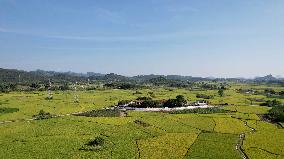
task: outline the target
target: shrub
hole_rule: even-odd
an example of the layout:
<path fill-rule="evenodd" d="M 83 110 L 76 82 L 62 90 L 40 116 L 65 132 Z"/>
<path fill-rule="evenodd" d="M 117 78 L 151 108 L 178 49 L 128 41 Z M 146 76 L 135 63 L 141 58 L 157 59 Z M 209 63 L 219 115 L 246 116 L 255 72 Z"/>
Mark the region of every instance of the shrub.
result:
<path fill-rule="evenodd" d="M 139 97 L 135 100 L 152 100 L 152 98 L 150 97 Z"/>
<path fill-rule="evenodd" d="M 40 110 L 38 114 L 37 115 L 33 115 L 33 118 L 35 118 L 35 120 L 39 120 L 48 119 L 53 117 L 53 115 L 48 112 L 43 111 L 45 110 Z"/>
<path fill-rule="evenodd" d="M 83 146 L 78 150 L 89 151 L 97 151 L 101 149 L 105 144 L 106 143 L 104 138 L 100 137 L 95 137 L 97 138 L 91 139 Z"/>
<path fill-rule="evenodd" d="M 3 107 L 5 108 L 0 108 L 0 114 L 11 113 L 19 111 L 19 109 L 17 108 L 7 108 Z M 1 104 L 0 103 L 0 105 L 1 105 Z"/>
<path fill-rule="evenodd" d="M 196 98 L 210 99 L 214 98 L 213 97 L 212 95 L 198 94 L 197 93 Z"/>
<path fill-rule="evenodd" d="M 135 91 L 137 92 L 133 93 L 134 95 L 137 94 L 143 94 L 143 93 L 139 91 Z"/>
<path fill-rule="evenodd" d="M 284 122 L 284 106 L 276 106 L 274 107 L 270 110 L 269 111 L 268 115 L 270 119 L 274 121 L 275 122 Z"/>
<path fill-rule="evenodd" d="M 90 146 L 103 146 L 105 142 L 104 138 L 100 137 L 96 137 L 95 139 L 92 139 L 85 144 L 85 145 Z"/>
<path fill-rule="evenodd" d="M 52 100 L 53 98 L 53 96 L 49 96 L 44 99 L 46 100 Z"/>
<path fill-rule="evenodd" d="M 152 125 L 149 124 L 139 120 L 135 120 L 134 123 L 143 127 L 148 127 Z"/>
<path fill-rule="evenodd" d="M 155 92 L 149 92 L 149 96 L 150 94 L 151 98 L 155 98 L 157 96 L 153 93 Z"/>
<path fill-rule="evenodd" d="M 273 101 L 269 100 L 264 103 L 261 103 L 260 106 L 266 106 L 271 107 L 280 106 L 283 104 L 281 102 L 276 100 L 276 99 L 272 100 Z"/>
<path fill-rule="evenodd" d="M 276 91 L 272 89 L 265 89 L 264 92 L 266 94 L 276 94 Z"/>

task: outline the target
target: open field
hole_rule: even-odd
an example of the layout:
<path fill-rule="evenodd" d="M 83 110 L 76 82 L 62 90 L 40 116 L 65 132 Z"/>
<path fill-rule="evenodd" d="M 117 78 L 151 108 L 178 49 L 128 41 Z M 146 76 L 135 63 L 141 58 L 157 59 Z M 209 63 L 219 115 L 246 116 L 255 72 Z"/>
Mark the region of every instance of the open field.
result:
<path fill-rule="evenodd" d="M 223 158 L 241 158 L 239 152 L 235 149 L 236 145 L 239 141 L 239 135 L 245 132 L 245 138 L 242 148 L 249 158 L 284 158 L 284 153 L 283 149 L 284 145 L 284 130 L 273 124 L 262 121 L 257 114 L 265 114 L 270 108 L 262 106 L 249 106 L 249 102 L 245 100 L 248 95 L 236 93 L 233 89 L 227 90 L 225 97 L 219 97 L 217 91 L 191 91 L 183 89 L 167 89 L 161 88 L 153 90 L 143 89 L 138 91 L 143 94 L 135 94 L 135 91 L 129 90 L 112 90 L 78 91 L 80 103 L 73 103 L 73 95 L 71 91 L 64 92 L 60 91 L 54 93 L 54 99 L 50 100 L 45 100 L 46 92 L 13 92 L 0 95 L 0 108 L 16 108 L 20 110 L 9 112 L 3 111 L 0 115 L 0 121 L 10 120 L 15 122 L 3 124 L 0 124 L 0 158 L 214 158 L 218 159 Z M 210 104 L 227 103 L 234 104 L 234 106 L 221 107 L 226 110 L 230 110 L 233 112 L 209 114 L 173 114 L 158 112 L 147 112 L 129 111 L 127 117 L 91 117 L 67 116 L 43 120 L 24 121 L 36 114 L 42 109 L 52 114 L 63 115 L 70 113 L 102 108 L 116 104 L 119 100 L 128 99 L 134 99 L 140 96 L 149 96 L 149 92 L 155 93 L 155 99 L 164 99 L 173 98 L 177 95 L 181 94 L 191 101 L 197 100 L 196 93 L 213 94 L 215 99 L 209 99 Z M 101 136 L 105 141 L 104 145 L 96 149 L 87 147 L 87 149 L 85 144 L 91 139 Z M 252 133 L 251 128 L 257 130 Z M 264 95 L 262 98 L 268 99 Z"/>

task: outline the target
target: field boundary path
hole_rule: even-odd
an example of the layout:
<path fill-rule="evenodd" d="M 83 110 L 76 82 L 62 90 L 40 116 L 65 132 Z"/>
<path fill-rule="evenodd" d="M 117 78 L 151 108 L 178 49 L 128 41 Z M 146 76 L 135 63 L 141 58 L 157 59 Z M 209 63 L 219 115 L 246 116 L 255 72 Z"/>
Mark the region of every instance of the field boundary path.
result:
<path fill-rule="evenodd" d="M 18 122 L 22 122 L 27 121 L 27 122 L 37 120 L 36 118 L 28 118 L 24 119 L 10 120 L 0 121 L 0 126 L 2 124 L 6 124 Z M 83 113 L 81 112 L 75 112 L 77 113 L 73 113 L 62 115 L 55 115 L 51 117 L 53 118 L 57 118 L 61 117 L 68 116 L 79 113 Z"/>
<path fill-rule="evenodd" d="M 238 136 L 240 137 L 238 143 L 236 145 L 236 149 L 240 154 L 243 159 L 249 159 L 247 155 L 244 151 L 241 146 L 243 145 L 243 142 L 245 138 L 245 133 L 242 133 Z"/>
<path fill-rule="evenodd" d="M 14 123 L 14 122 L 31 121 L 36 120 L 36 118 L 27 118 L 25 119 L 9 120 L 4 121 L 0 121 L 0 125 L 3 124 Z M 168 108 L 164 110 L 170 111 L 175 110 L 191 109 L 202 108 L 212 108 L 216 106 L 195 106 L 194 108 L 192 107 L 182 107 L 179 109 L 168 109 Z M 67 114 L 59 115 L 53 115 L 52 118 L 64 117 L 65 116 L 76 115 L 84 113 L 89 111 L 85 111 L 83 112 L 75 112 Z M 155 109 L 157 108 L 143 108 L 138 110 L 139 111 L 144 111 L 148 112 L 155 111 L 161 111 L 161 109 L 159 108 Z"/>
<path fill-rule="evenodd" d="M 0 125 L 2 124 L 6 124 L 18 122 L 31 121 L 36 120 L 36 118 L 25 118 L 27 119 L 22 119 L 10 120 L 0 121 Z M 73 115 L 76 116 L 76 115 L 88 112 L 89 111 L 85 111 L 83 112 L 76 112 L 65 114 L 57 115 L 53 115 L 52 118 L 57 118 L 67 116 Z"/>
<path fill-rule="evenodd" d="M 243 144 L 243 142 L 245 139 L 245 133 L 241 133 L 239 136 L 239 139 L 236 145 L 236 149 L 240 154 L 243 159 L 249 159 L 249 158 L 242 148 Z M 249 128 L 251 129 L 250 133 L 255 133 L 256 131 L 254 128 L 248 125 L 247 121 L 244 121 L 244 125 Z"/>

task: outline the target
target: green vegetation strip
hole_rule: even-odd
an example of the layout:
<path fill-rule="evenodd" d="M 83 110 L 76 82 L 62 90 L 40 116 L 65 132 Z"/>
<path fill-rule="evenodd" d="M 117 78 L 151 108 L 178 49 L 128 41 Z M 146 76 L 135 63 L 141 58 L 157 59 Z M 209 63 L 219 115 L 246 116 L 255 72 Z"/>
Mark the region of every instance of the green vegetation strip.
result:
<path fill-rule="evenodd" d="M 229 112 L 223 109 L 217 108 L 197 108 L 195 109 L 191 109 L 179 110 L 171 111 L 170 114 L 187 114 L 191 113 L 206 114 L 220 113 L 224 113 Z"/>
<path fill-rule="evenodd" d="M 17 108 L 7 108 L 3 107 L 5 108 L 0 108 L 0 115 L 3 114 L 7 113 L 11 113 L 19 111 L 19 109 Z"/>
<path fill-rule="evenodd" d="M 94 110 L 86 112 L 79 113 L 75 113 L 72 115 L 79 116 L 95 117 L 117 117 L 121 116 L 121 111 L 117 109 L 104 109 L 100 110 Z"/>

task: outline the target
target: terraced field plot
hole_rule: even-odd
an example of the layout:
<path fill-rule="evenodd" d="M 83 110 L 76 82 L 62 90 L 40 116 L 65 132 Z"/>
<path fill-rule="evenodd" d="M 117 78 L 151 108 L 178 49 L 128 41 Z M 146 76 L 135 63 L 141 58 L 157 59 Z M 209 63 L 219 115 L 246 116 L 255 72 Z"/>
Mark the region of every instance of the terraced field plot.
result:
<path fill-rule="evenodd" d="M 189 148 L 193 143 L 196 140 L 197 134 L 191 133 L 167 133 L 167 134 L 154 138 L 144 140 L 140 140 L 138 141 L 139 153 L 140 158 L 146 158 L 144 159 L 150 158 L 154 158 L 152 159 L 159 158 L 183 158 Z"/>
<path fill-rule="evenodd" d="M 186 158 L 220 158 L 218 159 L 224 158 L 237 159 L 241 157 L 235 149 L 235 145 L 238 139 L 238 135 L 227 134 L 215 133 L 201 133 L 198 137 L 197 139 L 191 147 L 186 155 Z"/>
<path fill-rule="evenodd" d="M 195 128 L 201 131 L 214 131 L 215 123 L 214 119 L 209 117 L 205 117 L 193 114 L 180 114 L 178 115 L 173 115 L 170 117 L 174 120 L 176 120 L 185 125 L 191 127 Z"/>
<path fill-rule="evenodd" d="M 245 113 L 258 114 L 262 114 L 266 113 L 270 108 L 271 110 L 271 108 L 263 106 L 264 107 L 254 106 L 228 106 L 224 107 L 225 110 L 238 111 L 236 112 Z"/>
<path fill-rule="evenodd" d="M 283 150 L 284 139 L 283 135 L 284 133 L 284 129 L 280 129 L 275 125 L 270 124 L 262 121 L 254 122 L 255 121 L 251 121 L 247 124 L 256 129 L 256 132 L 247 134 L 246 140 L 244 142 L 244 150 L 248 152 L 248 156 L 252 158 L 256 157 L 259 153 L 260 154 L 265 158 L 271 158 L 276 156 L 279 158 L 284 158 L 284 148 Z"/>
<path fill-rule="evenodd" d="M 215 123 L 216 121 L 216 126 L 214 130 L 217 132 L 222 133 L 239 134 L 243 132 L 247 132 L 251 130 L 250 129 L 244 125 L 244 122 L 240 120 L 232 118 L 214 118 Z"/>

